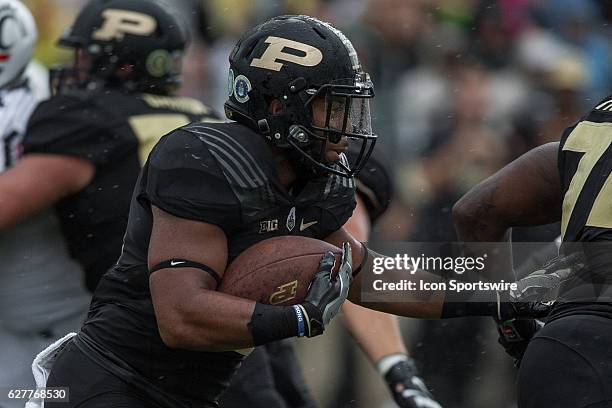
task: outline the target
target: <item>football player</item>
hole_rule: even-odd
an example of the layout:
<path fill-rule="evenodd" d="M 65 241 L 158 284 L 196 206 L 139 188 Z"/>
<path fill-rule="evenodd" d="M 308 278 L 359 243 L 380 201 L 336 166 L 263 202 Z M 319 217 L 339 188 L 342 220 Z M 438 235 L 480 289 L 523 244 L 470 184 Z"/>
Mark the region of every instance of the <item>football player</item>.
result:
<path fill-rule="evenodd" d="M 0 261 L 3 271 L 0 275 L 0 375 L 0 386 L 32 387 L 33 383 L 31 368 L 32 358 L 44 347 L 64 333 L 77 330 L 82 325 L 91 297 L 82 282 L 85 268 L 89 289 L 93 290 L 101 274 L 114 263 L 119 255 L 129 207 L 129 198 L 140 168 L 140 160 L 161 136 L 174 128 L 194 120 L 218 120 L 211 110 L 195 100 L 173 97 L 168 94 L 179 84 L 180 60 L 186 39 L 175 19 L 155 3 L 132 1 L 93 1 L 87 5 L 61 43 L 75 48 L 75 69 L 61 71 L 60 92 L 37 107 L 30 83 L 22 74 L 30 58 L 36 39 L 36 27 L 27 9 L 19 1 L 3 0 L 0 4 L 0 18 L 3 42 L 10 46 L 0 64 L 2 134 L 0 141 Z"/>
<path fill-rule="evenodd" d="M 82 286 L 82 270 L 67 253 L 57 218 L 51 211 L 45 211 L 24 223 L 0 232 L 0 316 L 0 387 L 32 388 L 31 360 L 53 337 L 55 333 L 60 334 L 77 329 L 82 323 L 90 297 Z M 37 37 L 37 31 L 33 17 L 27 8 L 18 0 L 1 0 L 0 5 L 0 36 L 3 44 L 0 61 L 0 175 L 8 170 L 21 158 L 23 138 L 28 120 L 40 99 L 48 95 L 48 86 L 37 89 L 29 65 Z M 23 407 L 23 401 L 1 401 L 3 407 Z M 0 209 L 8 198 L 1 193 Z"/>
<path fill-rule="evenodd" d="M 404 408 L 434 408 L 440 406 L 434 400 L 419 376 L 413 359 L 408 356 L 400 332 L 396 316 L 370 310 L 346 301 L 342 308 L 345 322 L 351 334 L 386 382 L 398 406 Z M 220 408 L 259 407 L 287 407 L 304 408 L 316 406 L 306 386 L 297 360 L 289 343 L 280 341 L 256 348 L 244 361 L 220 401 Z M 386 211 L 393 194 L 390 176 L 380 157 L 374 151 L 363 169 L 356 177 L 356 206 L 351 216 L 344 226 L 353 236 L 361 241 L 368 241 L 372 224 Z M 350 147 L 346 154 L 350 161 L 356 160 L 359 153 L 358 149 Z"/>
<path fill-rule="evenodd" d="M 369 99 L 374 96 L 372 83 L 360 64 L 352 44 L 342 33 L 326 23 L 307 16 L 281 16 L 248 30 L 231 52 L 226 115 L 236 122 L 217 124 L 190 123 L 161 139 L 149 155 L 134 190 L 122 254 L 117 264 L 101 279 L 93 298 L 88 318 L 78 335 L 64 345 L 51 370 L 47 386 L 70 386 L 70 403 L 48 403 L 47 407 L 144 406 L 213 406 L 242 359 L 239 350 L 290 337 L 311 337 L 321 334 L 346 297 L 351 271 L 355 276 L 350 299 L 360 303 L 361 270 L 371 272 L 374 255 L 342 228 L 355 207 L 353 176 L 364 166 L 376 138 L 370 127 Z M 338 280 L 328 278 L 333 260 L 324 256 L 305 302 L 292 306 L 273 306 L 238 298 L 215 291 L 228 263 L 245 249 L 262 240 L 279 235 L 299 235 L 323 239 L 344 249 Z M 475 303 L 455 299 L 447 304 L 439 294 L 426 293 L 408 302 L 393 304 L 379 302 L 366 305 L 388 312 L 421 317 L 452 317 L 469 314 L 510 316 L 535 314 L 531 304 L 518 306 L 503 294 Z M 344 154 L 349 140 L 362 145 L 355 163 L 349 163 Z M 420 271 L 417 278 L 436 280 L 442 279 Z"/>
<path fill-rule="evenodd" d="M 514 226 L 529 226 L 561 221 L 562 244 L 559 255 L 575 257 L 585 265 L 564 280 L 559 289 L 559 297 L 544 327 L 536 333 L 533 325 L 523 327 L 516 333 L 524 340 L 531 339 L 523 356 L 518 375 L 518 407 L 523 408 L 549 407 L 568 408 L 605 407 L 612 406 L 610 387 L 612 383 L 612 354 L 608 342 L 612 335 L 612 297 L 610 293 L 612 241 L 612 184 L 611 180 L 612 160 L 612 99 L 609 97 L 599 103 L 577 123 L 564 131 L 559 142 L 550 143 L 533 149 L 478 185 L 462 198 L 454 207 L 454 219 L 461 239 L 468 241 L 500 241 L 508 229 Z"/>
<path fill-rule="evenodd" d="M 120 252 L 129 209 L 129 202 L 140 168 L 152 146 L 167 132 L 193 121 L 219 120 L 210 108 L 195 100 L 171 96 L 180 84 L 181 65 L 187 37 L 176 17 L 156 1 L 110 0 L 92 0 L 83 8 L 72 25 L 59 40 L 59 44 L 74 50 L 74 66 L 55 71 L 53 83 L 58 93 L 38 106 L 30 119 L 24 144 L 25 157 L 0 177 L 0 195 L 3 199 L 0 215 L 0 230 L 26 219 L 42 209 L 54 206 L 71 253 L 85 269 L 87 287 L 92 292 L 103 273 L 114 264 Z"/>
<path fill-rule="evenodd" d="M 122 254 L 116 266 L 103 276 L 96 290 L 87 320 L 80 333 L 63 348 L 52 368 L 47 385 L 60 384 L 71 386 L 69 406 L 216 406 L 216 401 L 244 356 L 238 350 L 289 337 L 320 335 L 347 296 L 351 267 L 350 247 L 345 246 L 338 279 L 329 279 L 334 257 L 324 256 L 304 304 L 292 306 L 271 306 L 215 292 L 227 263 L 256 242 L 275 236 L 294 234 L 322 239 L 345 224 L 355 205 L 353 173 L 363 165 L 375 138 L 369 127 L 368 99 L 373 96 L 372 84 L 359 65 L 354 49 L 344 35 L 330 26 L 307 16 L 276 18 L 247 33 L 232 52 L 227 113 L 239 122 L 218 124 L 193 123 L 170 133 L 157 144 L 146 162 L 134 192 Z M 367 144 L 352 168 L 344 155 L 348 135 Z M 302 58 L 282 51 L 285 47 L 304 51 Z M 292 62 L 288 69 L 279 70 L 287 57 Z"/>

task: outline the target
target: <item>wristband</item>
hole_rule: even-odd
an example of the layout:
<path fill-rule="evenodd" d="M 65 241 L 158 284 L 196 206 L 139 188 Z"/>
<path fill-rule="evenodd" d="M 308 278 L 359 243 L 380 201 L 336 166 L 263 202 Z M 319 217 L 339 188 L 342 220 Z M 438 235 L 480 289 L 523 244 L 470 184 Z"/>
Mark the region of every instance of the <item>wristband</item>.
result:
<path fill-rule="evenodd" d="M 392 367 L 399 362 L 408 361 L 409 357 L 402 353 L 397 353 L 382 357 L 376 364 L 376 368 L 380 375 L 384 377 L 391 368 Z"/>
<path fill-rule="evenodd" d="M 500 303 L 500 292 L 478 291 L 474 293 L 466 292 L 446 291 L 440 319 L 449 318 L 471 316 L 497 316 Z"/>
<path fill-rule="evenodd" d="M 256 346 L 282 339 L 297 336 L 299 332 L 296 320 L 296 310 L 291 306 L 277 306 L 267 305 L 257 302 L 250 321 L 247 326 L 252 336 L 254 345 Z"/>
<path fill-rule="evenodd" d="M 303 337 L 306 335 L 305 322 L 305 313 L 303 309 L 300 305 L 293 305 L 292 307 L 295 313 L 297 321 L 297 337 Z"/>

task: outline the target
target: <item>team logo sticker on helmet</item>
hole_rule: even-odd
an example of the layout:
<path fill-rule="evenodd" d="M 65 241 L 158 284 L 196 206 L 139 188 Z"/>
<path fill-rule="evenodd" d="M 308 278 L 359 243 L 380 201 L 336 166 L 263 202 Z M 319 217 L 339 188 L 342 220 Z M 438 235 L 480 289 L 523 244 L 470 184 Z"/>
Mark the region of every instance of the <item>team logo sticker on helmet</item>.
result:
<path fill-rule="evenodd" d="M 246 76 L 242 75 L 238 75 L 234 81 L 233 92 L 235 97 L 238 102 L 242 103 L 246 103 L 249 99 L 248 93 L 250 92 L 252 88 L 251 84 L 249 80 Z"/>
<path fill-rule="evenodd" d="M 263 54 L 260 58 L 254 58 L 251 62 L 251 66 L 277 71 L 280 71 L 284 65 L 276 60 L 294 63 L 300 65 L 310 67 L 320 64 L 323 58 L 322 52 L 317 48 L 307 44 L 279 37 L 269 36 L 264 42 L 269 44 Z M 286 48 L 294 50 L 304 55 L 300 56 L 284 52 Z"/>
<path fill-rule="evenodd" d="M 102 26 L 92 34 L 93 39 L 105 41 L 115 40 L 119 41 L 123 40 L 125 34 L 129 34 L 143 36 L 151 35 L 157 28 L 157 21 L 150 15 L 138 12 L 119 9 L 106 9 L 102 14 L 105 20 Z"/>
<path fill-rule="evenodd" d="M 228 95 L 230 98 L 233 93 L 235 76 L 234 72 L 230 67 L 228 77 L 228 86 L 227 84 L 228 90 Z"/>
<path fill-rule="evenodd" d="M 161 77 L 168 73 L 171 69 L 172 59 L 170 53 L 165 50 L 159 49 L 151 52 L 146 60 L 146 69 L 152 76 L 157 77 Z"/>

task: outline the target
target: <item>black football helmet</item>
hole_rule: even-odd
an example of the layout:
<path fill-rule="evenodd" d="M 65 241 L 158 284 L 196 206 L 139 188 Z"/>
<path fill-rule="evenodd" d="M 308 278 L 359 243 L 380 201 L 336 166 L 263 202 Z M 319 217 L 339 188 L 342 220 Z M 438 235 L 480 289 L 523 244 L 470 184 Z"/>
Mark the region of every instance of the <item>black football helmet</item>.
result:
<path fill-rule="evenodd" d="M 188 35 L 178 15 L 171 6 L 160 0 L 91 0 L 81 10 L 73 24 L 59 39 L 59 45 L 71 48 L 88 56 L 87 66 L 78 66 L 79 58 L 75 57 L 75 66 L 69 69 L 61 69 L 54 72 L 55 87 L 67 83 L 78 86 L 87 86 L 100 82 L 111 86 L 116 85 L 143 92 L 166 93 L 179 86 L 185 47 L 188 41 Z M 130 67 L 129 72 L 118 74 L 119 68 Z"/>
<path fill-rule="evenodd" d="M 372 133 L 369 106 L 369 99 L 374 96 L 373 85 L 368 74 L 362 70 L 353 45 L 341 32 L 330 25 L 312 17 L 291 15 L 276 17 L 251 29 L 240 39 L 230 54 L 230 65 L 228 89 L 228 100 L 225 105 L 226 117 L 248 126 L 262 134 L 274 145 L 288 150 L 301 166 L 316 174 L 333 173 L 345 177 L 351 177 L 358 173 L 366 162 L 373 149 L 377 136 Z M 326 142 L 338 143 L 344 136 L 353 142 L 360 141 L 361 145 L 355 161 L 349 164 L 344 154 L 338 163 L 332 164 L 325 161 Z M 324 123 L 314 120 L 313 105 L 316 101 L 324 101 L 325 117 Z M 282 113 L 271 114 L 270 103 L 274 100 L 281 101 Z"/>

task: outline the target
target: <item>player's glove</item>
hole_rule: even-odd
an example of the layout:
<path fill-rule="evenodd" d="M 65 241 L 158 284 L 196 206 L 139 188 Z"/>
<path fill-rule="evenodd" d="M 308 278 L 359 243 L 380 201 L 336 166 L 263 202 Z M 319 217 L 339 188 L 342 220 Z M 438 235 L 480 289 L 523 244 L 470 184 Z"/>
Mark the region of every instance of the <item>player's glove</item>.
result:
<path fill-rule="evenodd" d="M 560 286 L 574 273 L 584 266 L 580 261 L 580 254 L 572 254 L 568 256 L 559 256 L 546 263 L 542 268 L 517 281 L 517 289 L 498 293 L 498 304 L 496 320 L 501 322 L 513 319 L 530 318 L 540 318 L 548 316 L 551 306 L 551 302 L 555 300 Z"/>
<path fill-rule="evenodd" d="M 562 283 L 568 279 L 572 273 L 575 273 L 584 267 L 584 263 L 581 260 L 581 254 L 574 253 L 567 256 L 558 256 L 546 263 L 539 269 L 531 273 L 517 282 L 517 289 L 511 291 L 512 297 L 524 301 L 541 301 L 545 302 L 555 300 L 558 294 L 558 290 Z"/>
<path fill-rule="evenodd" d="M 524 278 L 517 281 L 517 289 L 500 295 L 496 319 L 499 336 L 498 342 L 502 345 L 507 353 L 514 358 L 517 366 L 518 366 L 530 340 L 544 324 L 534 318 L 547 316 L 551 307 L 551 303 L 555 300 L 560 286 L 572 273 L 584 266 L 578 254 L 572 254 L 568 256 L 559 256 L 546 263 L 543 267 L 533 272 Z"/>
<path fill-rule="evenodd" d="M 312 337 L 322 334 L 326 326 L 338 312 L 343 302 L 347 298 L 352 277 L 352 254 L 350 245 L 344 242 L 342 250 L 342 256 L 341 263 L 338 274 L 336 278 L 332 278 L 332 273 L 335 263 L 335 255 L 331 252 L 327 252 L 321 259 L 318 271 L 315 275 L 310 285 L 305 301 L 300 305 L 304 315 L 304 321 L 300 322 L 298 315 L 298 326 L 303 325 L 300 328 L 300 336 Z"/>
<path fill-rule="evenodd" d="M 531 339 L 544 324 L 543 322 L 535 319 L 527 319 L 521 320 L 517 319 L 507 320 L 508 321 L 497 322 L 497 328 L 499 336 L 498 339 L 499 344 L 503 347 L 507 354 L 514 358 L 516 367 L 519 366 L 526 349 Z"/>
<path fill-rule="evenodd" d="M 379 371 L 387 383 L 395 401 L 400 408 L 441 408 L 440 404 L 436 402 L 422 380 L 419 376 L 413 359 L 403 354 L 395 354 L 383 358 L 377 365 Z"/>
<path fill-rule="evenodd" d="M 542 325 L 536 318 L 541 318 L 545 317 L 549 314 L 553 304 L 539 301 L 524 301 L 521 297 L 515 298 L 511 292 L 503 292 L 498 294 L 497 312 L 494 318 L 496 322 L 499 336 L 498 341 L 504 348 L 507 353 L 515 359 L 515 365 L 518 366 L 527 347 L 529 342 L 533 336 Z M 542 294 L 547 292 L 552 289 L 546 285 L 541 286 L 532 286 L 532 290 Z"/>

